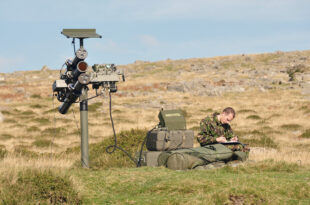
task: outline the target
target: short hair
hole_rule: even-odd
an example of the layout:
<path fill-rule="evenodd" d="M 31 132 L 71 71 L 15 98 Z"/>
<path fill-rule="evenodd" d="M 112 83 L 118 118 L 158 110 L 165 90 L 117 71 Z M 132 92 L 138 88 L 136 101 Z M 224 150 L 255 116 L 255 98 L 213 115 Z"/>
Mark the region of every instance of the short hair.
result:
<path fill-rule="evenodd" d="M 223 112 L 224 113 L 227 115 L 232 114 L 234 119 L 235 117 L 235 111 L 232 107 L 228 107 L 224 109 Z"/>

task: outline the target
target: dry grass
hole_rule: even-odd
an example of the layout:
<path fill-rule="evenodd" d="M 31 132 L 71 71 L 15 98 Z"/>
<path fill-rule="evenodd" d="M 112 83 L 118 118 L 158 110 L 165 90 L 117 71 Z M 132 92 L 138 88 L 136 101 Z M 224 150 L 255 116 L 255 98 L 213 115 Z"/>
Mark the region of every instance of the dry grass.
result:
<path fill-rule="evenodd" d="M 238 132 L 241 139 L 259 139 L 265 136 L 278 145 L 274 150 L 263 145 L 259 148 L 253 148 L 250 159 L 259 160 L 272 159 L 279 161 L 295 162 L 301 160 L 303 164 L 310 164 L 310 159 L 307 155 L 310 144 L 309 138 L 299 136 L 305 136 L 310 127 L 309 117 L 310 103 L 295 89 L 274 89 L 263 92 L 255 89 L 251 89 L 238 93 L 226 93 L 221 96 L 198 96 L 191 93 L 173 92 L 165 90 L 168 83 L 197 79 L 197 78 L 216 83 L 223 82 L 222 74 L 230 70 L 239 70 L 240 75 L 236 81 L 249 78 L 247 72 L 255 69 L 263 70 L 270 66 L 281 69 L 282 64 L 275 64 L 274 61 L 281 60 L 285 63 L 287 59 L 298 58 L 298 55 L 310 56 L 309 50 L 301 53 L 282 53 L 208 58 L 172 61 L 170 60 L 151 63 L 140 63 L 122 66 L 126 69 L 134 69 L 138 72 L 129 74 L 125 83 L 119 84 L 119 92 L 113 96 L 113 112 L 115 127 L 118 132 L 133 129 L 150 129 L 158 123 L 157 115 L 161 107 L 166 109 L 179 108 L 186 111 L 187 128 L 193 128 L 197 134 L 200 120 L 215 111 L 219 111 L 228 106 L 234 107 L 237 111 L 236 119 L 232 122 L 232 127 Z M 6 79 L 7 85 L 1 85 L 0 94 L 2 96 L 0 104 L 4 120 L 0 125 L 0 142 L 10 153 L 14 152 L 15 147 L 22 145 L 31 151 L 41 153 L 51 152 L 46 143 L 51 142 L 59 146 L 54 146 L 52 151 L 60 153 L 69 148 L 79 144 L 79 112 L 78 105 L 73 105 L 67 115 L 60 115 L 55 109 L 60 104 L 55 97 L 52 101 L 50 86 L 58 76 L 58 71 L 43 72 L 35 71 L 33 72 L 19 72 L 11 75 Z M 109 117 L 108 97 L 104 96 L 90 101 L 89 124 L 90 143 L 96 143 L 107 137 L 112 135 L 111 123 Z M 217 69 L 210 69 L 206 72 L 195 73 L 191 69 L 192 64 L 197 65 L 204 65 L 209 68 L 218 67 Z M 250 135 L 253 130 L 261 131 L 263 134 Z M 44 141 L 46 146 L 35 144 Z M 289 77 L 285 73 L 278 78 Z M 90 91 L 88 96 L 94 96 L 94 92 Z M 148 65 L 152 70 L 144 70 Z M 40 76 L 33 80 L 33 75 Z M 16 89 L 23 90 L 17 93 Z"/>

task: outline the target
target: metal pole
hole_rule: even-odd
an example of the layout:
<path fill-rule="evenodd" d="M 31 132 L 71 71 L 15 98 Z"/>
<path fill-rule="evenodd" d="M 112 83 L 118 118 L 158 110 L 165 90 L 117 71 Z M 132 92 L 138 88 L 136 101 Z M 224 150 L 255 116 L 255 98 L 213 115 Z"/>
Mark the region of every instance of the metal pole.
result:
<path fill-rule="evenodd" d="M 85 85 L 82 89 L 82 93 L 80 97 L 81 102 L 80 103 L 80 113 L 81 141 L 81 163 L 83 168 L 89 168 L 89 163 L 88 144 L 88 101 L 86 100 L 88 96 L 87 93 L 87 88 Z"/>

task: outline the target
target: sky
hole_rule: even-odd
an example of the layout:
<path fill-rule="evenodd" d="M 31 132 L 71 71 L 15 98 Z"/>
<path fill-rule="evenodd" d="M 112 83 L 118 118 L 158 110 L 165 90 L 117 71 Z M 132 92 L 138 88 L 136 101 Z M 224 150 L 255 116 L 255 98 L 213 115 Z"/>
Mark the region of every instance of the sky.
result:
<path fill-rule="evenodd" d="M 88 39 L 84 40 L 84 47 L 89 52 L 86 61 L 90 65 L 97 63 L 129 64 L 137 60 L 152 61 L 171 59 L 181 59 L 267 52 L 305 50 L 310 49 L 310 1 L 304 0 L 156 0 L 65 0 L 0 0 L 0 73 L 29 70 L 39 70 L 45 65 L 52 69 L 60 69 L 65 60 L 74 56 L 71 40 L 60 34 L 63 28 L 95 28 L 98 34 L 102 35 L 101 39 Z M 80 46 L 77 41 L 76 47 Z"/>

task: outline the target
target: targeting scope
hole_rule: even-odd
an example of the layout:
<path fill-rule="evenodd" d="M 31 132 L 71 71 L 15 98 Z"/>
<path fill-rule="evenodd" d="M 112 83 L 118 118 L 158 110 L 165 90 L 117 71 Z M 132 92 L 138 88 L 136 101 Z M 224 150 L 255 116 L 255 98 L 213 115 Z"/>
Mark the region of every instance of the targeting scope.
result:
<path fill-rule="evenodd" d="M 97 34 L 95 29 L 63 29 L 62 34 L 69 38 L 73 38 L 73 44 L 76 37 L 80 40 L 80 48 L 75 52 L 75 56 L 73 60 L 69 59 L 66 60 L 64 65 L 66 66 L 65 72 L 60 74 L 60 80 L 56 80 L 53 84 L 53 91 L 57 93 L 57 100 L 63 103 L 58 109 L 61 114 L 66 114 L 71 105 L 76 102 L 81 95 L 82 89 L 84 88 L 88 89 L 87 85 L 92 84 L 94 89 L 98 90 L 100 86 L 103 89 L 109 89 L 110 92 L 116 92 L 117 88 L 116 84 L 119 80 L 119 76 L 123 76 L 123 82 L 125 79 L 123 72 L 119 72 L 114 64 L 95 64 L 91 72 L 88 65 L 85 61 L 88 55 L 87 51 L 84 49 L 84 45 L 83 40 L 87 38 L 101 38 L 101 36 Z"/>

